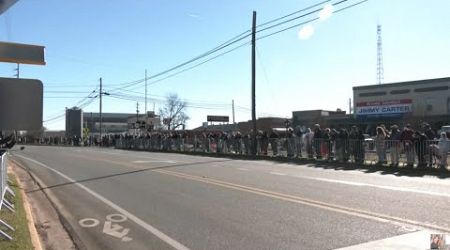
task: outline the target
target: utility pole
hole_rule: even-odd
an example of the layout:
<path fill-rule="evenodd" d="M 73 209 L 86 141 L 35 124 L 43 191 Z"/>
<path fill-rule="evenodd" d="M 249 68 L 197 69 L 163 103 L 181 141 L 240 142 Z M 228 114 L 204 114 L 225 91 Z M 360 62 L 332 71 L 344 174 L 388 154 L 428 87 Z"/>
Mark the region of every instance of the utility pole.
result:
<path fill-rule="evenodd" d="M 136 122 L 135 124 L 136 128 L 135 132 L 136 130 L 136 137 L 138 134 L 138 130 L 140 129 L 139 118 L 139 104 L 140 103 L 136 102 Z"/>
<path fill-rule="evenodd" d="M 235 124 L 235 112 L 234 99 L 232 101 L 232 114 L 233 124 Z"/>
<path fill-rule="evenodd" d="M 252 126 L 253 130 L 252 137 L 252 156 L 256 156 L 257 151 L 256 132 L 257 134 L 256 127 L 256 105 L 255 96 L 256 68 L 255 58 L 256 48 L 256 11 L 253 11 L 252 30 L 252 83 Z"/>
<path fill-rule="evenodd" d="M 147 68 L 145 71 L 145 113 L 146 115 L 148 111 L 147 110 Z"/>
<path fill-rule="evenodd" d="M 140 103 L 136 102 L 136 122 L 140 121 L 139 120 L 139 104 Z"/>
<path fill-rule="evenodd" d="M 102 144 L 102 97 L 103 93 L 102 84 L 102 78 L 100 78 L 100 90 L 99 99 L 100 97 L 99 109 L 100 115 L 99 113 L 100 118 L 99 125 L 100 144 L 101 146 Z"/>

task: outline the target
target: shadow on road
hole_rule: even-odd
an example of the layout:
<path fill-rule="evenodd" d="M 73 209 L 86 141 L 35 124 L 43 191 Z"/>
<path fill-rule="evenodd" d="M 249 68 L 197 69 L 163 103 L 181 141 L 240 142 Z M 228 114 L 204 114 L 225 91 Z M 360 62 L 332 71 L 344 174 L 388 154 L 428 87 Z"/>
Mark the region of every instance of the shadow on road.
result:
<path fill-rule="evenodd" d="M 200 156 L 232 159 L 237 160 L 252 161 L 256 160 L 269 161 L 280 163 L 300 165 L 305 165 L 308 167 L 315 168 L 330 169 L 346 171 L 360 171 L 364 173 L 375 173 L 377 172 L 383 175 L 392 175 L 400 177 L 403 176 L 413 177 L 434 176 L 441 179 L 445 179 L 450 178 L 450 171 L 446 170 L 441 170 L 437 168 L 421 168 L 393 167 L 382 165 L 369 165 L 349 163 L 344 163 L 333 161 L 321 160 L 317 160 L 302 158 L 270 157 L 272 156 L 257 156 L 255 157 L 243 155 L 215 154 L 196 152 L 195 153 L 189 152 L 168 152 L 174 154 L 179 154 Z"/>
<path fill-rule="evenodd" d="M 375 165 L 362 165 L 346 163 L 313 163 L 311 164 L 306 164 L 306 166 L 314 168 L 332 169 L 336 170 L 347 171 L 359 171 L 363 173 L 379 173 L 382 175 L 392 175 L 400 177 L 404 176 L 413 177 L 433 176 L 437 177 L 441 179 L 445 179 L 450 178 L 450 171 L 443 171 L 436 168 L 423 169 L 400 167 L 377 166 Z"/>
<path fill-rule="evenodd" d="M 77 180 L 73 182 L 68 182 L 47 186 L 38 188 L 38 189 L 31 190 L 26 192 L 27 193 L 31 193 L 48 189 L 70 185 L 77 183 L 89 182 L 92 181 L 110 178 L 120 176 L 133 174 L 143 172 L 161 169 L 165 169 L 181 167 L 192 166 L 197 165 L 201 165 L 213 163 L 218 163 L 232 161 L 231 159 L 223 159 L 221 160 L 217 160 L 202 162 L 198 162 L 172 165 L 156 167 L 150 167 L 136 170 L 117 173 L 101 176 L 90 178 L 85 179 Z M 25 170 L 29 172 L 29 169 L 26 168 L 21 165 L 23 164 L 18 164 L 18 166 Z"/>

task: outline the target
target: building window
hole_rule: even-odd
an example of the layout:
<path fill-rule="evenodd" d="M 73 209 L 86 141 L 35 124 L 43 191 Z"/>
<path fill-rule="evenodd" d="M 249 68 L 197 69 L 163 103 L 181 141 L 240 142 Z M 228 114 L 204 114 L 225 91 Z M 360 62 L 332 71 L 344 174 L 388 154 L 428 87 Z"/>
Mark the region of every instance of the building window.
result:
<path fill-rule="evenodd" d="M 417 92 L 428 92 L 439 91 L 448 90 L 449 88 L 449 86 L 438 86 L 436 87 L 430 87 L 422 88 L 418 88 L 413 91 Z"/>
<path fill-rule="evenodd" d="M 360 92 L 359 97 L 367 97 L 378 96 L 382 96 L 388 94 L 384 91 L 380 91 L 382 92 L 375 92 L 361 93 Z"/>
<path fill-rule="evenodd" d="M 410 93 L 410 90 L 408 89 L 403 89 L 401 90 L 393 90 L 389 93 L 392 95 L 399 94 L 405 94 Z"/>

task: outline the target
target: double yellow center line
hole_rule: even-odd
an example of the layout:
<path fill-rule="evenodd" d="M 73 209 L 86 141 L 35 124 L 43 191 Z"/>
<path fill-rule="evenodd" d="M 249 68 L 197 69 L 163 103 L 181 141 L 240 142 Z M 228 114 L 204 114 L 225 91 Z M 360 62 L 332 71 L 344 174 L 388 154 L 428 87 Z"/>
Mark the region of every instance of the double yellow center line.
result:
<path fill-rule="evenodd" d="M 268 190 L 232 183 L 211 178 L 192 175 L 168 170 L 156 169 L 151 171 L 184 179 L 191 180 L 221 187 L 254 194 L 279 200 L 305 205 L 340 213 L 376 221 L 385 223 L 389 223 L 401 226 L 407 226 L 419 229 L 429 229 L 443 232 L 450 233 L 450 229 L 436 225 L 397 217 L 363 210 L 348 207 L 305 198 L 293 195 L 285 194 Z"/>

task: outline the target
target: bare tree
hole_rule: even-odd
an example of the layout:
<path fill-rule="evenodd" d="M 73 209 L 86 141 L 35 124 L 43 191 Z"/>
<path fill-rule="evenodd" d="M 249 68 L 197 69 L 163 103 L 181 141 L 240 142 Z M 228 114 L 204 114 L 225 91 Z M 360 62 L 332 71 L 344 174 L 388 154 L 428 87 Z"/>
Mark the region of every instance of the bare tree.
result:
<path fill-rule="evenodd" d="M 186 121 L 190 119 L 186 112 L 186 102 L 180 99 L 177 94 L 172 93 L 166 97 L 166 101 L 164 105 L 160 110 L 160 115 L 163 120 L 164 126 L 169 130 L 174 130 L 186 124 Z"/>

